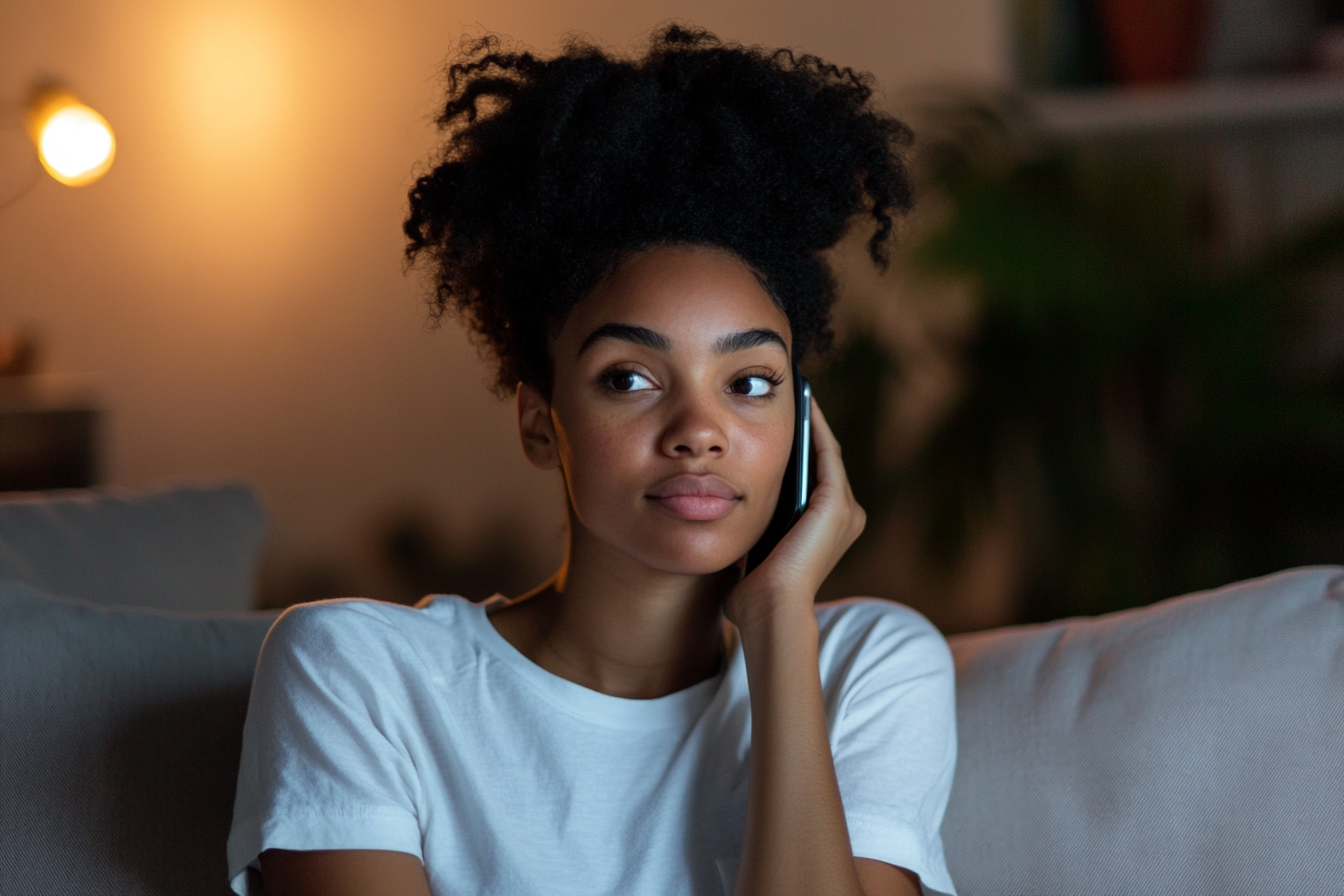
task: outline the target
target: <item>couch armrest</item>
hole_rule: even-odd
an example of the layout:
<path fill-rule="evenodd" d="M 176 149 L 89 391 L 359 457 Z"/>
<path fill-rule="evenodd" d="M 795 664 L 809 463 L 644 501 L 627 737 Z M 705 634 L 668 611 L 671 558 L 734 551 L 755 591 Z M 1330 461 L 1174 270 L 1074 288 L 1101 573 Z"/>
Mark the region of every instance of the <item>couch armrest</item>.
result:
<path fill-rule="evenodd" d="M 276 613 L 193 615 L 101 607 L 85 601 L 46 596 L 23 583 L 0 579 L 0 894 L 32 894 L 157 896 L 229 892 L 225 852 L 251 680 L 262 641 Z"/>

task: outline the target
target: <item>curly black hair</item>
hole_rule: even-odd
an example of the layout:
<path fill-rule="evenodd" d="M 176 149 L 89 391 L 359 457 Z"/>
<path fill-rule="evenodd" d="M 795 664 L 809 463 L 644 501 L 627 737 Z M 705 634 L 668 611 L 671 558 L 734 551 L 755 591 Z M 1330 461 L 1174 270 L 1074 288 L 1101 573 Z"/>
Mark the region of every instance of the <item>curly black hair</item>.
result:
<path fill-rule="evenodd" d="M 575 304 L 630 252 L 661 245 L 705 245 L 729 250 L 751 267 L 791 321 L 795 359 L 830 345 L 835 282 L 820 253 L 836 244 L 853 218 L 865 212 L 876 225 L 867 249 L 875 265 L 886 266 L 894 216 L 910 209 L 913 188 L 901 151 L 912 139 L 907 126 L 871 106 L 872 77 L 805 54 L 724 43 L 705 31 L 672 24 L 657 31 L 640 59 L 617 58 L 588 43 L 573 40 L 553 59 L 508 49 L 493 35 L 466 41 L 447 70 L 447 102 L 437 122 L 445 137 L 430 172 L 416 179 L 404 228 L 408 264 L 427 259 L 436 285 L 431 301 L 436 319 L 451 309 L 463 316 L 480 346 L 496 361 L 497 388 L 507 394 L 521 381 L 550 393 L 552 368 L 547 342 Z"/>

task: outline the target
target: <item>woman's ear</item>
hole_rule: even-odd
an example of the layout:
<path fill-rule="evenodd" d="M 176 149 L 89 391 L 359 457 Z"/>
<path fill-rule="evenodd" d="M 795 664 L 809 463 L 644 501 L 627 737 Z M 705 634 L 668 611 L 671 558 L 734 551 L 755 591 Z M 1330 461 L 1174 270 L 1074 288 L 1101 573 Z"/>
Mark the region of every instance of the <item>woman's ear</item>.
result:
<path fill-rule="evenodd" d="M 560 462 L 558 444 L 549 403 L 536 388 L 520 381 L 517 388 L 516 399 L 520 433 L 524 453 L 530 462 L 539 469 L 548 470 L 556 469 Z"/>

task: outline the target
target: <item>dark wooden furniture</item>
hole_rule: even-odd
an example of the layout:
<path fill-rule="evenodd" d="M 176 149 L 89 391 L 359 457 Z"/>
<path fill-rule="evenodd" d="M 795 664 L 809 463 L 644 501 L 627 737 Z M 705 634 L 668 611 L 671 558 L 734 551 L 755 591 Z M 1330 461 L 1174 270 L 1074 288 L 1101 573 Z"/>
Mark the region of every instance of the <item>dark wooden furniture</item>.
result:
<path fill-rule="evenodd" d="M 0 491 L 84 488 L 94 485 L 98 479 L 98 441 L 101 411 L 85 397 L 55 389 L 42 376 L 0 377 Z"/>

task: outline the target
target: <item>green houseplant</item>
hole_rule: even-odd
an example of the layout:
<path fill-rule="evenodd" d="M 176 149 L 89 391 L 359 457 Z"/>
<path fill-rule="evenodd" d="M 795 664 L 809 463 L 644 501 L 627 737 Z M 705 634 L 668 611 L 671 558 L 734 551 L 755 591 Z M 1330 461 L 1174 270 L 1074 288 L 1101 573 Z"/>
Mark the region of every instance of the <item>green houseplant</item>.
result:
<path fill-rule="evenodd" d="M 836 364 L 818 375 L 818 394 L 833 404 L 856 492 L 878 521 L 903 502 L 920 507 L 925 557 L 938 568 L 955 569 L 978 526 L 1011 525 L 1020 547 L 1019 621 L 1110 611 L 1294 565 L 1344 561 L 1344 363 L 1321 339 L 1319 283 L 1344 255 L 1344 212 L 1306 223 L 1245 257 L 1229 257 L 1218 247 L 1216 207 L 1208 192 L 1155 165 L 1113 156 L 1090 158 L 1035 134 L 1010 104 L 967 101 L 938 109 L 923 153 L 928 183 L 947 204 L 946 213 L 909 254 L 907 263 L 930 275 L 970 279 L 979 298 L 978 319 L 960 349 L 961 391 L 911 462 L 885 464 L 877 451 L 882 384 L 899 375 L 902 359 L 860 328 Z"/>

